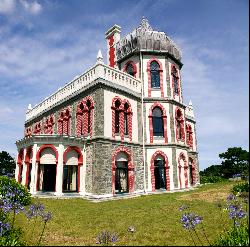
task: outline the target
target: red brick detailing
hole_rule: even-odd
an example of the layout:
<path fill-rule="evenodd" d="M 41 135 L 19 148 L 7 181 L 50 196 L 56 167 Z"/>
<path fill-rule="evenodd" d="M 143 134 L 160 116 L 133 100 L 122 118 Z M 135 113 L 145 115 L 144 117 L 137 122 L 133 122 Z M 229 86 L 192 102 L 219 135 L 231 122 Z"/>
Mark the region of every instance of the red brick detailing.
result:
<path fill-rule="evenodd" d="M 28 187 L 28 180 L 29 172 L 31 168 L 31 160 L 32 148 L 30 145 L 30 147 L 26 149 L 25 161 L 26 167 L 27 165 L 26 173 L 26 177 L 25 186 Z"/>
<path fill-rule="evenodd" d="M 190 124 L 186 124 L 186 143 L 192 150 L 193 148 L 193 135 L 192 126 Z"/>
<path fill-rule="evenodd" d="M 66 108 L 61 111 L 59 116 L 60 116 L 58 120 L 58 134 L 63 135 L 70 135 L 71 117 L 71 111 L 70 107 L 68 107 Z"/>
<path fill-rule="evenodd" d="M 151 179 L 152 191 L 155 191 L 155 183 L 154 166 L 154 162 L 156 158 L 156 156 L 160 155 L 164 159 L 165 163 L 166 173 L 165 172 L 166 178 L 166 190 L 169 191 L 170 189 L 170 181 L 169 170 L 170 166 L 168 164 L 168 160 L 167 155 L 163 152 L 159 150 L 157 151 L 156 151 L 153 155 L 151 159 L 151 164 L 150 168 L 151 174 Z"/>
<path fill-rule="evenodd" d="M 160 87 L 161 93 L 161 97 L 164 97 L 163 86 L 163 68 L 161 63 L 156 57 L 152 57 L 147 63 L 147 67 L 148 79 L 148 97 L 151 97 L 151 90 L 152 92 L 151 83 L 151 73 L 150 66 L 151 62 L 156 61 L 159 65 L 160 81 Z"/>
<path fill-rule="evenodd" d="M 25 137 L 30 137 L 32 134 L 32 126 L 28 127 L 25 129 Z"/>
<path fill-rule="evenodd" d="M 124 110 L 123 108 L 119 115 L 119 121 L 120 129 L 119 127 L 121 139 L 123 142 L 124 138 L 124 113 L 123 115 Z"/>
<path fill-rule="evenodd" d="M 64 151 L 63 158 L 63 162 L 65 166 L 66 164 L 66 157 L 67 153 L 71 150 L 73 150 L 78 153 L 78 180 L 77 178 L 78 184 L 77 186 L 78 190 L 79 193 L 80 189 L 80 181 L 81 177 L 80 172 L 80 168 L 83 164 L 83 156 L 81 151 L 78 147 L 74 146 L 70 146 Z"/>
<path fill-rule="evenodd" d="M 132 156 L 131 152 L 128 148 L 121 146 L 120 148 L 119 146 L 113 154 L 112 157 L 112 192 L 114 196 L 115 194 L 115 175 L 116 167 L 115 163 L 116 157 L 118 153 L 123 152 L 127 154 L 128 160 L 128 181 L 129 193 L 135 192 L 134 191 L 134 165 L 132 160 Z"/>
<path fill-rule="evenodd" d="M 153 143 L 153 117 L 152 112 L 153 114 L 153 110 L 155 107 L 159 107 L 162 111 L 162 115 L 164 128 L 164 137 L 165 143 L 168 143 L 167 126 L 167 117 L 165 108 L 158 102 L 156 102 L 150 107 L 149 112 L 149 117 L 148 115 L 149 121 L 150 138 L 150 143 Z"/>
<path fill-rule="evenodd" d="M 184 121 L 182 110 L 181 112 L 180 108 L 176 107 L 175 113 L 175 117 L 176 133 L 176 142 L 181 141 L 185 142 L 185 138 Z M 181 133 L 180 132 L 181 138 L 180 140 L 179 138 L 179 133 L 178 126 L 178 122 L 179 122 L 181 127 L 180 129 Z"/>
<path fill-rule="evenodd" d="M 23 164 L 22 164 L 24 157 L 24 150 L 22 149 L 21 148 L 18 154 L 17 162 L 18 166 L 18 181 L 16 182 L 21 183 L 21 172 Z"/>
<path fill-rule="evenodd" d="M 34 128 L 34 132 L 32 132 L 36 135 L 42 134 L 41 133 L 41 122 L 37 122 L 39 123 L 35 123 Z"/>
<path fill-rule="evenodd" d="M 181 101 L 181 96 L 180 81 L 180 72 L 176 67 L 175 65 L 171 64 L 171 70 L 172 86 L 172 92 L 173 98 L 175 98 L 175 94 L 176 95 L 174 91 L 174 77 L 173 75 L 176 71 L 176 74 L 179 76 L 177 77 L 178 83 L 178 91 L 179 101 Z"/>
<path fill-rule="evenodd" d="M 44 126 L 44 134 L 53 134 L 53 127 L 55 123 L 54 119 L 54 115 L 52 113 L 50 116 L 46 118 Z"/>
<path fill-rule="evenodd" d="M 182 168 L 184 168 L 185 185 L 185 188 L 188 188 L 188 182 L 187 171 L 188 167 L 186 158 L 183 152 L 181 152 L 178 159 L 178 162 L 179 166 L 178 164 L 179 172 L 179 178 L 180 190 L 182 187 L 181 172 Z M 182 159 L 184 162 L 184 167 L 182 167 L 180 163 L 181 161 Z"/>
<path fill-rule="evenodd" d="M 135 63 L 131 60 L 129 60 L 125 65 L 123 71 L 126 72 L 127 72 L 127 68 L 129 64 L 130 65 L 131 64 L 133 68 L 134 75 L 132 76 L 136 77 L 137 71 L 137 67 Z"/>
<path fill-rule="evenodd" d="M 91 138 L 92 137 L 93 131 L 93 116 L 94 102 L 91 96 L 87 96 L 82 100 L 79 102 L 78 101 L 76 117 L 77 121 L 76 126 L 76 135 L 78 136 L 85 135 L 83 136 L 90 135 Z M 86 103 L 89 102 L 89 105 Z"/>
<path fill-rule="evenodd" d="M 112 35 L 108 38 L 109 50 L 109 65 L 110 67 L 114 67 L 115 65 L 115 55 L 114 40 L 114 35 Z"/>

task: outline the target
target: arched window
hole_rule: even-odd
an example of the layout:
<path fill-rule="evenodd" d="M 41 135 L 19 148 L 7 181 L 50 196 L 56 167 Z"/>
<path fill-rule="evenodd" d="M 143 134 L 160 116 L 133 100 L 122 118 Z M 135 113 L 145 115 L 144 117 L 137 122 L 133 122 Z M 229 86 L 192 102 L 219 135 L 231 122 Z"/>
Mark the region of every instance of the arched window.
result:
<path fill-rule="evenodd" d="M 124 134 L 127 135 L 128 135 L 128 111 L 129 107 L 128 103 L 125 103 L 124 106 Z"/>
<path fill-rule="evenodd" d="M 118 100 L 116 100 L 115 105 L 115 133 L 119 133 L 120 131 L 120 112 L 119 108 L 121 104 L 122 103 Z"/>
<path fill-rule="evenodd" d="M 61 110 L 60 116 L 58 120 L 58 134 L 65 135 L 69 135 L 70 133 L 70 117 L 71 117 L 69 109 L 67 109 L 62 111 Z"/>
<path fill-rule="evenodd" d="M 173 84 L 174 88 L 174 93 L 178 95 L 179 95 L 179 79 L 177 70 L 175 66 L 173 66 L 172 69 Z"/>
<path fill-rule="evenodd" d="M 189 160 L 189 181 L 190 185 L 193 185 L 194 184 L 193 169 L 193 165 L 192 167 L 193 163 L 193 161 L 190 157 Z"/>
<path fill-rule="evenodd" d="M 160 73 L 159 68 L 160 68 L 159 64 L 155 61 L 152 61 L 150 65 L 150 69 L 151 81 L 151 87 L 154 88 L 160 88 Z"/>
<path fill-rule="evenodd" d="M 88 98 L 86 105 L 88 109 L 88 115 L 87 113 L 88 117 L 87 116 L 88 120 L 87 118 L 88 133 L 90 133 L 91 127 L 91 102 Z"/>
<path fill-rule="evenodd" d="M 193 148 L 193 133 L 192 128 L 190 124 L 187 124 L 186 127 L 186 141 L 189 147 L 192 148 Z"/>
<path fill-rule="evenodd" d="M 153 126 L 153 135 L 155 136 L 159 136 L 164 137 L 164 127 L 162 115 L 162 111 L 159 107 L 155 107 L 153 110 L 152 114 Z"/>
<path fill-rule="evenodd" d="M 130 64 L 127 64 L 126 68 L 126 72 L 132 76 L 134 77 L 136 73 L 136 72 L 132 63 L 128 63 Z"/>
<path fill-rule="evenodd" d="M 183 142 L 185 138 L 184 127 L 184 122 L 181 110 L 179 109 L 177 109 L 176 114 L 176 136 L 177 140 L 182 140 Z"/>

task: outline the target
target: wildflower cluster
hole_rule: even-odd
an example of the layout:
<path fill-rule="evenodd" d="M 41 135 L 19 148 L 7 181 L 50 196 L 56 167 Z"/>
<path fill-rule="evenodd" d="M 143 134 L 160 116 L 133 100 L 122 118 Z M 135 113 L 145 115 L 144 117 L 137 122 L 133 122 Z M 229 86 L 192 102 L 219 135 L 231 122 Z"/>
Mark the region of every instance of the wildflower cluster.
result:
<path fill-rule="evenodd" d="M 8 222 L 6 223 L 2 221 L 0 221 L 0 236 L 2 236 L 7 232 L 10 230 L 10 224 Z"/>
<path fill-rule="evenodd" d="M 96 244 L 110 245 L 108 244 L 113 243 L 117 242 L 118 238 L 116 233 L 112 233 L 108 231 L 104 230 L 105 231 L 100 232 L 97 237 L 97 241 Z"/>
<path fill-rule="evenodd" d="M 51 212 L 47 212 L 47 213 L 44 211 L 45 209 L 44 205 L 39 203 L 32 204 L 29 208 L 29 209 L 25 211 L 25 214 L 26 216 L 29 220 L 33 218 L 34 217 L 40 216 L 44 222 L 48 222 L 52 217 L 52 213 Z"/>
<path fill-rule="evenodd" d="M 181 223 L 182 221 L 183 226 L 186 230 L 193 229 L 194 229 L 196 225 L 200 224 L 202 221 L 202 217 L 199 216 L 192 213 L 186 213 L 188 214 L 183 214 L 181 218 Z"/>
<path fill-rule="evenodd" d="M 240 222 L 247 214 L 243 209 L 242 205 L 238 200 L 233 194 L 230 194 L 227 198 L 227 205 L 226 210 L 228 210 L 229 218 L 233 220 L 235 226 L 240 226 Z"/>

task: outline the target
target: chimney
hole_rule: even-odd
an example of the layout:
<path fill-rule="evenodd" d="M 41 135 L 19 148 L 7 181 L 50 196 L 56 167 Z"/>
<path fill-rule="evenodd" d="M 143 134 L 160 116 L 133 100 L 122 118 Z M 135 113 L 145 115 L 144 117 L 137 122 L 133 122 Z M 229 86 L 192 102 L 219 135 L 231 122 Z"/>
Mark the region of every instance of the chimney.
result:
<path fill-rule="evenodd" d="M 121 27 L 115 24 L 115 25 L 108 30 L 105 34 L 107 43 L 107 62 L 109 66 L 113 67 L 118 68 L 116 61 L 116 57 L 115 44 L 120 41 L 120 39 Z"/>

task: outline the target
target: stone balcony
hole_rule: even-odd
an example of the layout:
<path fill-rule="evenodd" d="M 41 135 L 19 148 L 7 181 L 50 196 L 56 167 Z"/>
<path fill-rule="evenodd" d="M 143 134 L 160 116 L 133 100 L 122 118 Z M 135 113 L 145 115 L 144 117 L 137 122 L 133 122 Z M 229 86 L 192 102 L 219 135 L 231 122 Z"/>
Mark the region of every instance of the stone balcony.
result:
<path fill-rule="evenodd" d="M 91 83 L 91 82 L 96 81 L 100 79 L 110 82 L 114 85 L 120 86 L 126 89 L 128 89 L 138 94 L 141 94 L 141 81 L 136 79 L 128 74 L 119 70 L 106 65 L 101 62 L 97 62 L 94 66 L 78 77 L 68 83 L 63 87 L 58 89 L 55 93 L 50 96 L 46 98 L 41 102 L 33 107 L 28 109 L 26 113 L 26 122 L 27 122 L 39 115 L 43 112 L 45 112 L 52 108 L 57 104 L 62 102 L 78 94 L 86 89 Z"/>

